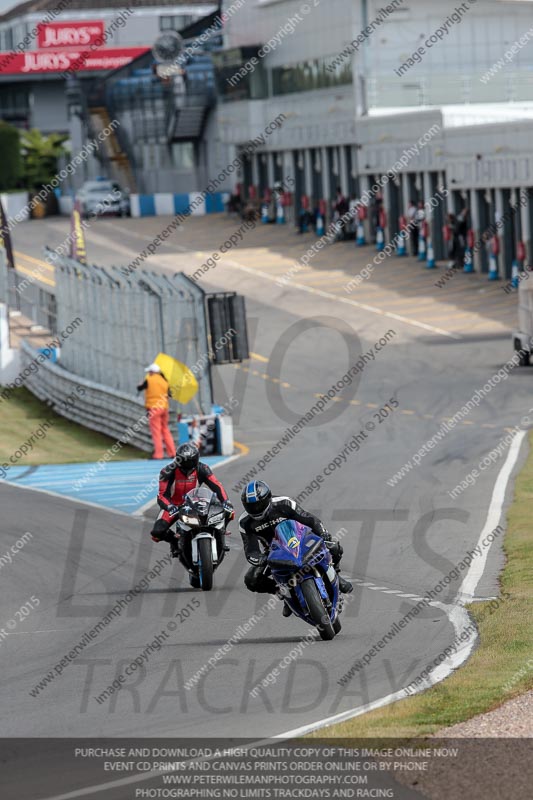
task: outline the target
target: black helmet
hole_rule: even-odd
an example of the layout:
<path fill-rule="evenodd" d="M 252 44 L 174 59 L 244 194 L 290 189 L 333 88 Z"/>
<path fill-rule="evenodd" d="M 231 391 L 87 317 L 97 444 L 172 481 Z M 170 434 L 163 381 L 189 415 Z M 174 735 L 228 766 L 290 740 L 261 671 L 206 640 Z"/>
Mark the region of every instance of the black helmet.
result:
<path fill-rule="evenodd" d="M 197 447 L 191 443 L 185 443 L 177 448 L 175 460 L 176 466 L 187 476 L 191 474 L 198 467 L 199 459 L 199 452 Z"/>
<path fill-rule="evenodd" d="M 258 519 L 262 518 L 268 511 L 271 505 L 272 495 L 270 488 L 265 482 L 260 480 L 248 483 L 241 493 L 241 501 L 246 512 L 252 517 Z"/>

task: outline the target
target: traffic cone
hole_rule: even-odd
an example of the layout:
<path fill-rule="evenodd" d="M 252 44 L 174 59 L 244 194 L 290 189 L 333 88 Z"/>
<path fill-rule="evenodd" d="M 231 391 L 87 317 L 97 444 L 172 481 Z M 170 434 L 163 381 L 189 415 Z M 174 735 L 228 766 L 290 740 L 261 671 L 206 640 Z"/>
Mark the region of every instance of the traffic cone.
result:
<path fill-rule="evenodd" d="M 433 269 L 436 265 L 435 261 L 434 250 L 431 239 L 429 239 L 427 245 L 427 256 L 426 267 L 429 269 Z"/>
<path fill-rule="evenodd" d="M 488 279 L 492 281 L 493 280 L 499 280 L 498 269 L 498 259 L 495 253 L 491 252 L 489 260 L 489 268 Z"/>
<path fill-rule="evenodd" d="M 384 250 L 385 244 L 384 232 L 382 227 L 378 226 L 376 230 L 376 251 L 380 252 Z"/>
<path fill-rule="evenodd" d="M 422 262 L 426 260 L 426 241 L 424 236 L 421 234 L 419 235 L 418 250 L 418 261 Z"/>
<path fill-rule="evenodd" d="M 316 220 L 316 233 L 318 237 L 322 237 L 324 234 L 324 222 L 323 218 L 321 214 L 318 214 Z"/>
<path fill-rule="evenodd" d="M 366 245 L 365 236 L 364 223 L 360 220 L 357 225 L 357 229 L 356 244 L 358 247 Z"/>
<path fill-rule="evenodd" d="M 471 247 L 467 247 L 465 251 L 464 262 L 464 266 L 463 273 L 471 273 L 474 271 L 473 262 L 473 255 Z"/>
<path fill-rule="evenodd" d="M 285 223 L 285 219 L 284 208 L 282 203 L 281 200 L 278 200 L 277 205 L 277 215 L 276 220 L 277 224 L 283 224 Z"/>
<path fill-rule="evenodd" d="M 261 222 L 264 224 L 268 224 L 269 220 L 269 213 L 268 204 L 264 203 L 262 206 L 261 215 Z"/>
<path fill-rule="evenodd" d="M 515 259 L 512 264 L 512 278 L 511 282 L 514 289 L 518 288 L 519 282 L 519 275 L 520 271 L 518 261 Z"/>
<path fill-rule="evenodd" d="M 406 238 L 405 231 L 400 231 L 397 247 L 397 256 L 406 256 L 407 252 L 406 243 Z"/>

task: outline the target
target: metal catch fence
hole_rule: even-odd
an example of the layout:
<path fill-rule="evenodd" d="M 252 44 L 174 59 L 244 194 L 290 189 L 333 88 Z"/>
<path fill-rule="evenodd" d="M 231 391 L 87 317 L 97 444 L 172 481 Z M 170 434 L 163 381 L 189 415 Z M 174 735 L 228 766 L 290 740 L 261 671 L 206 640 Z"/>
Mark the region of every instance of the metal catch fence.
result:
<path fill-rule="evenodd" d="M 161 351 L 186 364 L 194 372 L 199 384 L 199 393 L 182 409 L 186 413 L 209 412 L 212 401 L 209 368 L 209 344 L 203 290 L 181 273 L 170 276 L 139 270 L 127 272 L 116 267 L 86 266 L 48 250 L 47 257 L 56 269 L 57 332 L 60 340 L 77 319 L 77 329 L 62 342 L 61 363 L 64 368 L 88 380 L 130 395 L 135 395 L 135 387 L 143 380 L 145 369 Z"/>

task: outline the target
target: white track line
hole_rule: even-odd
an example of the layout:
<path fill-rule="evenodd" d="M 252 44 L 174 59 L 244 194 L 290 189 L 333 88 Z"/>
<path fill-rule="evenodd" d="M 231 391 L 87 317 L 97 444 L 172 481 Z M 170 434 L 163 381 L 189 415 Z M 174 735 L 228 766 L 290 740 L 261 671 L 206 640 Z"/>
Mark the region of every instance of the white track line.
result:
<path fill-rule="evenodd" d="M 464 604 L 472 601 L 479 582 L 483 575 L 490 547 L 484 547 L 482 543 L 486 536 L 492 532 L 499 524 L 502 508 L 509 479 L 518 458 L 521 446 L 527 434 L 526 429 L 516 434 L 511 443 L 506 460 L 498 475 L 495 485 L 485 524 L 480 534 L 477 544 L 481 550 L 481 556 L 473 560 L 460 588 L 458 595 Z"/>
<path fill-rule="evenodd" d="M 102 511 L 120 515 L 131 519 L 140 516 L 145 509 L 154 505 L 156 501 L 152 500 L 133 513 L 125 512 L 89 501 L 62 494 L 54 491 L 33 486 L 28 486 L 12 481 L 0 480 L 0 485 L 5 484 L 19 489 L 37 492 L 67 501 L 90 507 Z M 241 457 L 241 454 L 236 454 L 216 464 L 213 468 L 217 468 Z"/>
<path fill-rule="evenodd" d="M 154 779 L 164 774 L 171 774 L 173 770 L 155 771 L 139 775 L 131 775 L 124 778 L 79 789 L 59 795 L 37 799 L 40 800 L 69 800 L 110 790 L 120 787 L 143 782 Z M 369 704 L 328 718 L 327 725 L 344 721 L 353 717 L 358 716 L 398 700 L 406 698 L 405 691 L 403 689 Z M 448 615 L 453 625 L 457 636 L 471 620 L 464 607 L 458 606 Z M 314 724 L 301 727 L 270 738 L 276 739 L 285 739 L 306 734 L 320 727 L 324 727 L 324 721 L 320 721 Z M 475 642 L 475 638 L 465 643 L 464 652 L 458 652 L 451 657 L 447 663 L 452 663 L 451 669 L 457 669 L 469 656 Z M 449 671 L 441 677 L 438 673 L 443 669 L 449 670 L 445 664 L 441 664 L 434 672 L 435 678 L 427 681 L 425 688 L 448 676 Z M 259 746 L 272 740 L 265 739 L 257 742 L 253 742 L 253 746 Z M 432 602 L 430 605 L 445 609 L 442 603 Z"/>
<path fill-rule="evenodd" d="M 176 770 L 155 770 L 152 772 L 141 774 L 131 775 L 127 777 L 97 785 L 74 790 L 63 794 L 44 798 L 36 798 L 36 800 L 73 800 L 76 798 L 107 790 L 155 779 L 161 775 L 170 774 Z M 241 749 L 245 749 L 268 744 L 272 740 L 263 738 L 249 743 L 242 746 Z M 204 763 L 211 761 L 216 756 L 212 756 L 201 759 L 188 759 L 183 762 L 186 765 L 200 761 Z"/>
<path fill-rule="evenodd" d="M 377 700 L 367 705 L 349 710 L 271 737 L 277 739 L 285 739 L 305 735 L 318 729 L 348 720 L 406 698 L 405 688 Z M 506 459 L 496 481 L 486 523 L 478 540 L 484 538 L 487 524 L 491 524 L 497 511 L 497 524 L 501 516 L 505 494 L 508 482 L 519 455 L 521 445 L 527 432 L 522 430 L 513 440 Z M 469 658 L 478 636 L 474 634 L 465 642 L 463 647 L 435 669 L 420 689 L 412 692 L 411 696 L 425 690 L 448 677 L 453 671 L 457 669 Z M 134 775 L 118 780 L 79 789 L 64 794 L 38 799 L 41 800 L 69 800 L 152 779 L 164 773 L 156 772 L 142 775 Z M 445 613 L 453 626 L 456 639 L 473 621 L 461 602 L 451 607 L 433 600 L 429 605 L 439 608 Z M 473 570 L 473 561 L 462 585 L 470 579 L 470 586 L 476 588 L 482 573 L 477 577 L 478 570 Z M 483 566 L 487 563 L 484 557 Z M 470 578 L 470 572 L 474 577 Z"/>
<path fill-rule="evenodd" d="M 319 296 L 353 306 L 384 317 L 410 325 L 434 334 L 461 341 L 461 336 L 413 319 L 382 310 L 376 307 L 312 287 L 290 280 L 287 286 Z M 226 258 L 222 261 L 239 270 L 255 276 L 260 276 L 272 283 L 277 283 L 282 276 L 274 276 L 269 273 L 243 265 L 233 259 Z M 176 243 L 172 247 L 182 252 L 190 254 L 190 249 Z M 110 239 L 101 235 L 96 237 L 102 240 L 108 247 Z M 116 249 L 116 243 L 113 239 L 112 247 Z M 160 264 L 166 268 L 166 265 Z"/>
<path fill-rule="evenodd" d="M 299 727 L 273 737 L 277 739 L 287 739 L 305 735 L 321 728 L 340 723 L 380 708 L 397 701 L 408 698 L 404 688 L 366 705 L 345 711 L 310 724 Z M 449 676 L 451 672 L 459 668 L 468 659 L 478 636 L 473 636 L 464 643 L 464 650 L 456 652 L 434 670 L 421 688 L 413 692 L 410 696 L 427 689 Z M 455 606 L 450 610 L 449 606 L 436 602 L 430 602 L 430 606 L 438 607 L 445 612 L 454 628 L 455 634 L 454 640 L 470 623 L 471 619 L 466 610 L 461 606 Z"/>
<path fill-rule="evenodd" d="M 464 579 L 456 599 L 457 604 L 452 607 L 436 602 L 430 604 L 441 608 L 447 615 L 457 634 L 473 621 L 464 607 L 465 602 L 473 601 L 473 594 L 483 574 L 492 543 L 487 547 L 482 549 L 482 556 L 473 560 Z M 501 518 L 505 496 L 509 480 L 518 458 L 521 446 L 528 431 L 520 431 L 514 438 L 509 449 L 506 460 L 497 477 L 486 521 L 478 539 L 479 546 L 486 535 L 496 528 Z M 278 735 L 273 738 L 288 738 L 305 735 L 319 729 L 354 718 L 368 712 L 385 706 L 398 700 L 406 698 L 405 688 L 367 705 L 352 709 Z M 455 653 L 433 671 L 421 688 L 413 692 L 410 696 L 425 690 L 446 678 L 468 658 L 478 637 L 474 633 L 465 643 L 464 651 Z"/>
<path fill-rule="evenodd" d="M 299 283 L 291 280 L 287 286 L 325 298 L 353 306 L 369 312 L 413 326 L 431 333 L 447 337 L 456 340 L 460 340 L 464 337 L 431 325 L 366 304 L 322 290 Z M 243 265 L 231 259 L 224 259 L 224 262 L 229 264 L 237 269 L 255 276 L 260 276 L 266 280 L 277 284 L 280 276 L 274 276 L 269 273 Z"/>
<path fill-rule="evenodd" d="M 0 485 L 3 483 L 21 490 L 31 491 L 40 493 L 69 502 L 72 502 L 81 505 L 85 505 L 96 509 L 100 511 L 116 514 L 132 519 L 132 514 L 107 507 L 85 500 L 78 499 L 49 490 L 44 489 L 31 486 L 22 485 L 15 482 L 3 480 L 5 481 L 0 481 Z"/>

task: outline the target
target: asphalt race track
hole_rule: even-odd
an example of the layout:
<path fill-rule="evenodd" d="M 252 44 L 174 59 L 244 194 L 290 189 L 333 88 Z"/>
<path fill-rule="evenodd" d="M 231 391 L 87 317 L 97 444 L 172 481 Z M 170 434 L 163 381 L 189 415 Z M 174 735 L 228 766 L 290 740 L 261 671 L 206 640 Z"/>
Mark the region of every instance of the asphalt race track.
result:
<path fill-rule="evenodd" d="M 232 489 L 294 422 L 340 379 L 355 361 L 392 330 L 390 339 L 320 419 L 304 428 L 260 473 L 276 493 L 297 496 L 334 460 L 353 436 L 365 431 L 359 450 L 351 453 L 301 504 L 320 514 L 333 535 L 342 530 L 343 572 L 357 583 L 342 615 L 343 632 L 332 642 L 303 642 L 308 630 L 300 620 L 282 618 L 280 603 L 265 613 L 190 690 L 185 685 L 270 598 L 249 594 L 242 583 L 246 564 L 234 522 L 230 553 L 215 576 L 215 590 L 207 595 L 189 588 L 184 571 L 167 563 L 140 593 L 37 693 L 35 687 L 111 609 L 167 554 L 167 546 L 150 542 L 150 511 L 144 520 L 0 482 L 1 531 L 4 551 L 28 530 L 34 537 L 1 573 L 2 628 L 33 595 L 40 604 L 2 640 L 2 737 L 99 736 L 265 737 L 306 731 L 325 719 L 378 704 L 407 687 L 455 638 L 469 621 L 455 601 L 469 569 L 453 577 L 433 604 L 419 613 L 342 686 L 340 679 L 421 597 L 454 569 L 481 538 L 499 472 L 507 465 L 512 474 L 524 460 L 525 448 L 516 446 L 513 458 L 506 453 L 467 490 L 454 499 L 447 493 L 520 422 L 532 404 L 527 370 L 513 370 L 466 419 L 422 458 L 421 463 L 393 487 L 386 482 L 512 355 L 508 336 L 454 338 L 299 289 L 295 282 L 282 288 L 249 272 L 250 261 L 237 252 L 209 276 L 208 288 L 237 289 L 247 296 L 252 351 L 262 358 L 250 360 L 247 370 L 223 367 L 215 372 L 215 398 L 236 397 L 236 438 L 251 450 L 217 471 L 238 508 L 238 494 Z M 140 247 L 129 220 L 99 225 L 90 254 L 96 263 L 123 262 Z M 502 557 L 497 534 L 474 587 L 477 598 L 495 597 Z M 96 699 L 160 633 L 161 645 L 115 692 L 99 703 Z M 201 253 L 175 256 L 172 245 L 165 245 L 152 267 L 176 271 L 201 263 Z M 470 635 L 448 664 L 448 669 L 462 663 L 476 642 Z M 251 697 L 251 690 L 277 666 L 280 677 Z M 57 221 L 39 232 L 53 244 L 60 236 Z M 381 409 L 393 399 L 399 405 L 381 421 Z M 500 483 L 508 504 L 511 484 L 503 474 Z M 186 231 L 179 242 L 183 254 L 189 248 Z M 116 225 L 125 227 L 116 248 Z M 162 223 L 150 220 L 154 233 Z"/>

